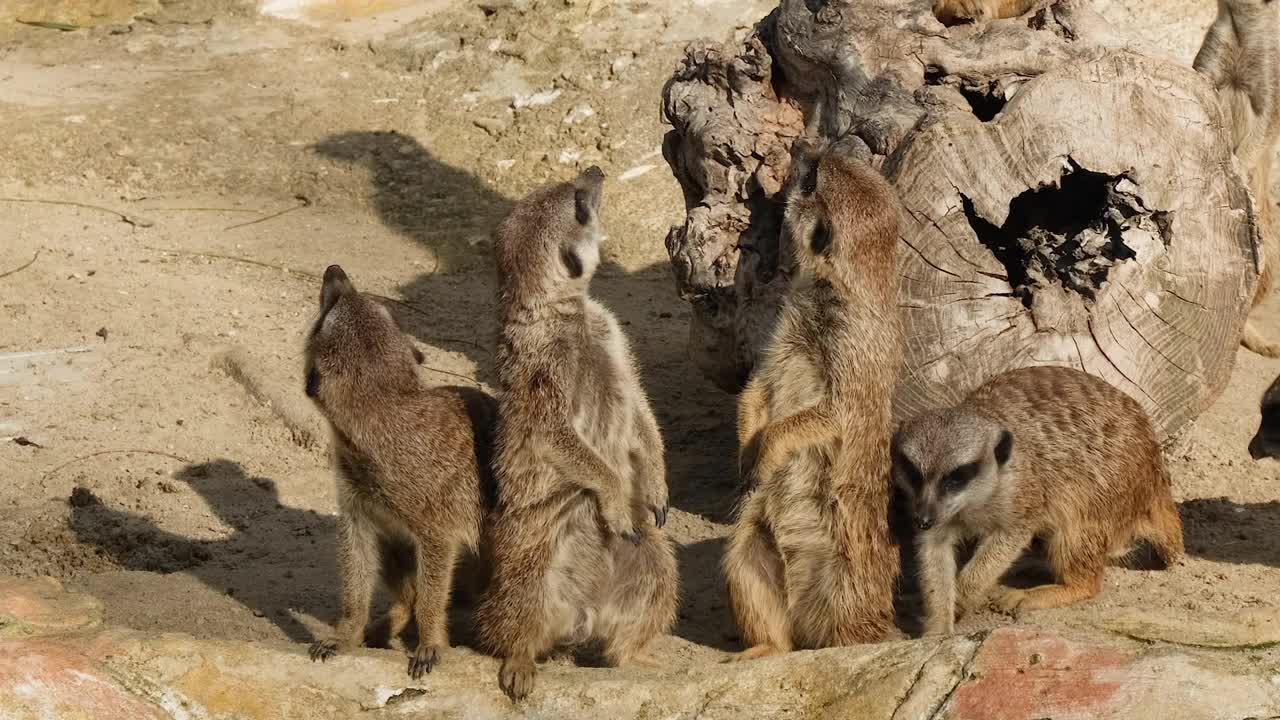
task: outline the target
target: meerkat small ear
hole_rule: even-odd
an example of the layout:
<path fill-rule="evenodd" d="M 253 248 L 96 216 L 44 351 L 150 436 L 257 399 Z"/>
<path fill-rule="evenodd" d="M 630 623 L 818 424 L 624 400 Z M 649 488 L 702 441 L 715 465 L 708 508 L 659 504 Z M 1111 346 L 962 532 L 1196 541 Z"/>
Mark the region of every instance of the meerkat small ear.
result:
<path fill-rule="evenodd" d="M 1012 450 L 1013 438 L 1012 433 L 1006 430 L 1002 430 L 998 441 L 994 449 L 994 455 L 998 465 L 1003 466 L 1007 463 L 1010 458 Z"/>
<path fill-rule="evenodd" d="M 305 390 L 307 396 L 313 398 L 317 397 L 320 381 L 320 375 L 315 367 L 310 367 L 307 372 Z"/>
<path fill-rule="evenodd" d="M 820 219 L 815 225 L 810 243 L 810 247 L 813 253 L 820 255 L 826 255 L 832 243 L 832 238 L 829 225 L 824 219 Z"/>
<path fill-rule="evenodd" d="M 327 267 L 323 277 L 320 301 L 322 315 L 331 310 L 341 296 L 349 292 L 354 292 L 354 287 L 341 267 L 335 264 Z"/>
<path fill-rule="evenodd" d="M 573 248 L 566 247 L 561 251 L 562 260 L 571 278 L 576 279 L 580 278 L 584 272 L 584 266 L 582 260 Z"/>

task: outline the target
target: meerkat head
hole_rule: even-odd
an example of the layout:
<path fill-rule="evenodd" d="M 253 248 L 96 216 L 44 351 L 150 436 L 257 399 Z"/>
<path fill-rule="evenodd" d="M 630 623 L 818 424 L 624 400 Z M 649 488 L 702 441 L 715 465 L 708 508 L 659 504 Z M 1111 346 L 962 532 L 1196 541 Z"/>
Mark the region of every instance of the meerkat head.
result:
<path fill-rule="evenodd" d="M 1008 466 L 1013 450 L 1013 434 L 992 420 L 957 409 L 932 414 L 904 423 L 895 434 L 892 445 L 893 479 L 911 500 L 916 526 L 921 530 L 944 526 L 959 512 L 967 507 L 983 505 L 990 499 Z"/>
<path fill-rule="evenodd" d="M 795 277 L 841 278 L 846 269 L 885 259 L 881 256 L 894 253 L 899 221 L 896 199 L 886 180 L 864 160 L 869 156 L 865 145 L 855 137 L 831 143 L 811 141 L 797 143 L 787 192 L 783 226 L 783 242 L 789 249 Z"/>
<path fill-rule="evenodd" d="M 494 231 L 494 251 L 498 273 L 500 298 L 504 307 L 533 308 L 547 302 L 554 302 L 583 296 L 600 261 L 600 245 L 604 238 L 600 216 L 604 172 L 593 165 L 571 181 L 542 186 L 518 202 Z"/>
<path fill-rule="evenodd" d="M 325 271 L 322 283 L 319 312 L 307 337 L 305 350 L 306 394 L 326 410 L 358 397 L 418 386 L 416 366 L 424 360 L 423 355 L 400 329 L 385 307 L 361 295 L 339 265 L 331 265 Z"/>
<path fill-rule="evenodd" d="M 1264 394 L 1260 403 L 1261 418 L 1259 428 L 1249 444 L 1249 453 L 1253 459 L 1258 460 L 1265 458 L 1280 459 L 1280 377 L 1277 377 Z"/>

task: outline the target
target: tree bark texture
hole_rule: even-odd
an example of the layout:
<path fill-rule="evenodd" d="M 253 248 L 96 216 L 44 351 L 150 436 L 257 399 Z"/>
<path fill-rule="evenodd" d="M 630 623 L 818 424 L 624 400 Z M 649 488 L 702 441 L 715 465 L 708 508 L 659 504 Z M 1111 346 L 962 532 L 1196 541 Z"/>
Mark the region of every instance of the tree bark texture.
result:
<path fill-rule="evenodd" d="M 894 406 L 899 419 L 955 402 L 995 373 L 1033 364 L 1071 365 L 1106 379 L 1144 404 L 1163 438 L 1187 425 L 1217 397 L 1228 381 L 1258 271 L 1258 234 L 1253 199 L 1232 152 L 1213 90 L 1194 70 L 1133 53 L 1081 0 L 1040 1 L 1024 16 L 977 25 L 942 26 L 924 0 L 785 0 L 740 47 L 693 45 L 663 93 L 663 113 L 673 127 L 664 141 L 664 155 L 684 191 L 687 214 L 666 240 L 679 291 L 692 305 L 690 352 L 701 370 L 725 391 L 740 389 L 766 340 L 785 288 L 779 248 L 782 196 L 793 142 L 806 135 L 859 138 L 867 157 L 894 185 L 902 203 L 899 304 L 907 334 L 906 362 Z"/>

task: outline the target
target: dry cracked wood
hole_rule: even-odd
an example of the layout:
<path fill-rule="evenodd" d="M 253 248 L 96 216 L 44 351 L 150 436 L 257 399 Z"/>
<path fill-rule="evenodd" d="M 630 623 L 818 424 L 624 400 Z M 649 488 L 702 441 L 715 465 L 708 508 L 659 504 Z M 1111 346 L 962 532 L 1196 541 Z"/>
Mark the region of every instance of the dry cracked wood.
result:
<path fill-rule="evenodd" d="M 789 167 L 791 144 L 805 133 L 859 137 L 871 162 L 896 186 L 903 204 L 899 297 L 908 339 L 907 362 L 895 405 L 900 418 L 955 400 L 996 372 L 1033 364 L 1068 364 L 1103 377 L 1141 401 L 1165 437 L 1191 422 L 1223 389 L 1230 373 L 1257 270 L 1257 233 L 1252 199 L 1232 156 L 1212 90 L 1191 70 L 1127 51 L 1082 0 L 1039 3 L 1024 17 L 945 28 L 933 17 L 929 2 L 784 0 L 741 48 L 695 45 L 664 91 L 664 114 L 672 124 L 664 153 L 685 193 L 687 216 L 666 239 L 679 289 L 692 304 L 691 351 L 703 372 L 728 391 L 741 387 L 770 328 L 784 285 L 779 268 L 780 189 Z"/>

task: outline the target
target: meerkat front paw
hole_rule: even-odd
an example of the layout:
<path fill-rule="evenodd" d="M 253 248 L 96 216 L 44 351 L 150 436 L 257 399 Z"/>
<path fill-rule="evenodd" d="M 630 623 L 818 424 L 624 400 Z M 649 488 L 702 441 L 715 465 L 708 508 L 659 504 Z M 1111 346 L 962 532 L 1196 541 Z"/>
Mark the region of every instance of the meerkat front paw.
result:
<path fill-rule="evenodd" d="M 319 661 L 323 662 L 341 652 L 346 652 L 349 648 L 349 644 L 335 637 L 323 640 L 318 640 L 312 643 L 309 649 L 309 656 L 312 661 Z"/>
<path fill-rule="evenodd" d="M 420 643 L 415 652 L 409 659 L 408 673 L 413 680 L 418 680 L 426 673 L 430 673 L 435 665 L 439 662 L 439 647 Z"/>
<path fill-rule="evenodd" d="M 954 633 L 954 619 L 947 618 L 944 614 L 934 617 L 927 618 L 924 624 L 923 635 L 927 637 L 932 636 L 947 636 Z"/>
<path fill-rule="evenodd" d="M 646 494 L 644 501 L 645 506 L 650 513 L 652 513 L 654 523 L 657 528 L 662 528 L 665 524 L 667 520 L 669 512 L 669 502 L 665 488 L 651 488 Z"/>
<path fill-rule="evenodd" d="M 640 534 L 636 529 L 632 518 L 622 505 L 612 503 L 605 506 L 602 502 L 601 512 L 605 526 L 608 532 L 634 543 L 640 543 Z"/>
<path fill-rule="evenodd" d="M 517 701 L 525 698 L 533 691 L 536 672 L 536 664 L 531 660 L 527 659 L 505 658 L 499 672 L 499 680 L 501 688 L 512 699 Z"/>
<path fill-rule="evenodd" d="M 994 610 L 1011 617 L 1017 618 L 1021 612 L 1021 606 L 1027 597 L 1027 593 L 1022 590 L 1012 589 L 1002 593 L 992 601 L 991 606 Z"/>

